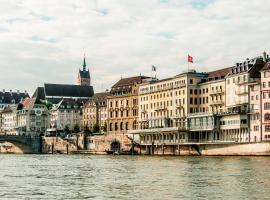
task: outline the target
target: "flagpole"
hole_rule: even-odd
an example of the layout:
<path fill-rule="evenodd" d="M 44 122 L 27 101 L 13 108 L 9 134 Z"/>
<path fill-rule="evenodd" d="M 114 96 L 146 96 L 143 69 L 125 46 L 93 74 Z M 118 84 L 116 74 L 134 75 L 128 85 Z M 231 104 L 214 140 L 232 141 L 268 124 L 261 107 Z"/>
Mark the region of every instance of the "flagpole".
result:
<path fill-rule="evenodd" d="M 188 55 L 188 60 L 187 58 L 188 64 L 188 68 L 187 72 L 189 72 L 189 53 Z"/>

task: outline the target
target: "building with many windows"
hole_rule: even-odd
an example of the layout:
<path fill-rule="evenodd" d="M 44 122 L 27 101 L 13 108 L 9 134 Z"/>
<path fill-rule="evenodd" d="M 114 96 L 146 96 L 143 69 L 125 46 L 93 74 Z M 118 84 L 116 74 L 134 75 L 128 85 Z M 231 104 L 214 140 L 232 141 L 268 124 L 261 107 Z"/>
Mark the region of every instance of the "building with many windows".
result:
<path fill-rule="evenodd" d="M 95 125 L 98 126 L 100 131 L 105 132 L 107 131 L 107 97 L 109 93 L 107 92 L 100 92 L 102 93 L 97 93 L 92 97 L 83 105 L 82 112 L 83 116 L 82 117 L 82 126 L 85 130 L 88 129 L 93 130 L 93 129 Z"/>
<path fill-rule="evenodd" d="M 136 77 L 122 78 L 116 83 L 112 87 L 109 95 L 107 98 L 107 109 L 108 115 L 107 130 L 108 134 L 122 134 L 122 135 L 126 134 L 128 130 L 136 130 L 138 127 L 138 112 L 139 108 L 138 103 L 138 85 L 145 81 L 149 80 L 149 77 L 143 76 L 134 76 Z"/>

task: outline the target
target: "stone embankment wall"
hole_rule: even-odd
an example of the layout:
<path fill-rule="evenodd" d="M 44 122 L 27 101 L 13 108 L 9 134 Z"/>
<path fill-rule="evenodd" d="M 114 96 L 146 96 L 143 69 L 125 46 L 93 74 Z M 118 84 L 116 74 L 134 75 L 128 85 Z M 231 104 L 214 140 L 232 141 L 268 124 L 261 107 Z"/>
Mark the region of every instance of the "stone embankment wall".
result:
<path fill-rule="evenodd" d="M 140 146 L 142 147 L 136 146 L 135 150 L 142 155 L 176 155 L 203 156 L 255 156 L 270 155 L 270 142 L 264 142 L 260 143 L 245 143 L 239 144 L 235 143 L 227 144 L 191 144 L 171 145 L 161 145 L 155 146 L 157 145 Z"/>
<path fill-rule="evenodd" d="M 111 144 L 116 141 L 120 143 L 120 149 L 123 151 L 128 151 L 131 149 L 132 145 L 130 140 L 124 135 L 103 135 L 101 136 L 94 136 L 88 137 L 88 142 L 87 149 L 91 151 L 91 153 L 96 154 L 105 154 L 106 152 L 111 150 Z"/>
<path fill-rule="evenodd" d="M 42 140 L 42 153 L 60 153 L 62 154 L 71 153 L 75 151 L 77 151 L 77 146 L 74 144 L 59 137 L 43 137 Z"/>
<path fill-rule="evenodd" d="M 221 156 L 226 155 L 224 156 L 231 155 L 270 155 L 270 142 L 264 142 L 260 143 L 254 143 L 234 144 L 219 144 L 205 145 L 201 145 L 200 147 L 200 151 L 202 155 L 209 156 Z"/>

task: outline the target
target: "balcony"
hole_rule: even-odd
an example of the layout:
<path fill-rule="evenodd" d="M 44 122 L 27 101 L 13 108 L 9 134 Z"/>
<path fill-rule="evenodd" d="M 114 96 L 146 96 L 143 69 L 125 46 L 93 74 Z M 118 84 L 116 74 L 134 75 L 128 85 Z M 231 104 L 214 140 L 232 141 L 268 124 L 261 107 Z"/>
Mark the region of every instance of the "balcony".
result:
<path fill-rule="evenodd" d="M 239 90 L 241 89 L 235 91 L 236 96 L 237 95 L 244 95 L 248 94 L 248 90 L 246 89 Z"/>
<path fill-rule="evenodd" d="M 221 100 L 216 100 L 214 101 L 213 101 L 209 104 L 212 105 L 224 105 L 224 102 Z"/>
<path fill-rule="evenodd" d="M 168 109 L 164 106 L 156 106 L 155 111 L 164 111 Z"/>
<path fill-rule="evenodd" d="M 152 128 L 146 129 L 130 130 L 129 129 L 128 134 L 136 134 L 151 133 L 156 133 L 169 132 L 173 132 L 185 130 L 187 129 L 184 127 L 166 127 L 164 128 Z"/>
<path fill-rule="evenodd" d="M 239 81 L 238 81 L 234 84 L 239 85 L 248 84 L 248 80 L 241 80 Z"/>
<path fill-rule="evenodd" d="M 184 107 L 184 106 L 178 103 L 176 105 L 177 110 L 178 109 L 183 109 Z"/>
<path fill-rule="evenodd" d="M 221 89 L 217 90 L 211 90 L 210 93 L 211 97 L 213 95 L 219 95 L 224 93 L 225 92 Z"/>

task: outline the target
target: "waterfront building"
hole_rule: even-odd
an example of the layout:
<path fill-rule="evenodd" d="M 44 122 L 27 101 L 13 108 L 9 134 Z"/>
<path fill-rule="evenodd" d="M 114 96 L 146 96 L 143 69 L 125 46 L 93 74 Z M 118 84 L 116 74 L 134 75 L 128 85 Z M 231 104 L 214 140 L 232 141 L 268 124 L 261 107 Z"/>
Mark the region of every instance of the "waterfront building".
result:
<path fill-rule="evenodd" d="M 112 87 L 109 95 L 107 98 L 107 105 L 108 115 L 107 130 L 108 134 L 123 135 L 127 134 L 127 130 L 136 130 L 138 126 L 138 84 L 150 79 L 149 77 L 143 76 L 134 76 L 136 77 L 122 78 L 116 83 Z"/>
<path fill-rule="evenodd" d="M 26 98 L 29 97 L 29 93 L 28 95 L 27 91 L 21 92 L 18 90 L 15 92 L 11 90 L 10 91 L 6 91 L 4 88 L 1 92 L 0 90 L 0 111 L 7 107 L 11 107 L 16 105 L 21 102 Z"/>
<path fill-rule="evenodd" d="M 229 74 L 225 77 L 226 81 L 226 104 L 227 112 L 221 119 L 221 124 L 220 129 L 222 136 L 223 140 L 229 140 L 237 142 L 248 142 L 251 140 L 250 135 L 250 115 L 248 115 L 250 102 L 249 101 L 250 98 L 249 85 L 257 81 L 259 81 L 261 76 L 260 71 L 265 63 L 262 57 L 257 57 L 252 59 L 248 59 L 241 63 L 236 63 L 236 65 L 230 69 Z"/>
<path fill-rule="evenodd" d="M 47 105 L 42 104 L 38 99 L 34 98 L 26 98 L 22 103 L 18 105 L 17 116 L 17 123 L 16 128 L 19 135 L 40 135 L 44 134 L 46 130 L 49 126 L 49 119 L 48 121 L 49 116 L 49 112 L 46 106 Z"/>
<path fill-rule="evenodd" d="M 80 125 L 82 112 L 81 114 L 81 106 L 84 104 L 78 100 L 64 98 L 57 104 L 53 104 L 53 105 L 49 112 L 50 112 L 50 127 L 55 129 L 58 131 L 63 131 L 68 126 L 69 130 L 73 130 L 75 125 L 81 126 Z"/>
<path fill-rule="evenodd" d="M 266 59 L 268 61 L 261 71 L 261 124 L 262 136 L 261 136 L 263 141 L 269 141 L 270 139 L 270 63 L 268 55 Z"/>
<path fill-rule="evenodd" d="M 92 97 L 83 105 L 82 112 L 82 126 L 83 128 L 93 130 L 93 129 L 95 125 L 98 126 L 99 131 L 106 132 L 107 130 L 107 122 L 106 124 L 107 118 L 107 97 L 109 93 L 107 92 L 100 92 L 102 93 L 97 93 Z"/>
<path fill-rule="evenodd" d="M 1 128 L 0 133 L 10 135 L 15 135 L 17 134 L 16 127 L 16 119 L 17 109 L 17 105 L 13 106 L 10 106 L 5 108 L 0 112 L 1 120 Z"/>
<path fill-rule="evenodd" d="M 12 108 L 12 109 L 18 105 L 18 103 L 22 102 L 25 98 L 29 97 L 29 93 L 28 95 L 27 91 L 21 92 L 18 90 L 15 92 L 11 91 L 13 90 L 6 91 L 4 88 L 1 92 L 0 90 L 0 112 L 6 108 Z M 3 132 L 3 127 L 2 127 L 4 124 L 2 117 L 2 115 L 0 115 L 0 132 Z"/>
<path fill-rule="evenodd" d="M 260 79 L 249 84 L 249 111 L 248 111 L 250 122 L 250 126 L 249 130 L 250 132 L 250 142 L 258 142 L 262 141 L 262 125 L 261 127 L 262 122 L 261 115 L 262 115 L 261 108 L 261 84 Z"/>
<path fill-rule="evenodd" d="M 207 73 L 207 77 L 206 75 L 197 86 L 197 88 L 192 92 L 190 88 L 190 93 L 194 94 L 196 103 L 197 103 L 198 107 L 193 113 L 190 112 L 187 117 L 187 130 L 190 132 L 188 137 L 189 141 L 198 142 L 216 141 L 220 139 L 219 128 L 220 130 L 220 115 L 226 111 L 225 102 L 225 95 L 226 97 L 225 90 L 226 86 L 225 77 L 229 72 L 230 68 L 225 68 L 223 69 L 214 71 Z"/>
<path fill-rule="evenodd" d="M 139 124 L 141 129 L 129 131 L 131 137 L 139 137 L 140 143 L 143 144 L 152 144 L 153 142 L 161 144 L 168 143 L 174 143 L 178 141 L 182 141 L 187 140 L 189 136 L 186 131 L 187 125 L 187 117 L 189 113 L 194 113 L 199 109 L 197 96 L 199 92 L 198 85 L 207 75 L 206 73 L 199 73 L 192 69 L 191 71 L 174 76 L 174 77 L 161 80 L 153 80 L 139 84 Z M 208 93 L 208 90 L 203 90 L 203 93 Z M 205 98 L 204 101 L 208 101 Z"/>

